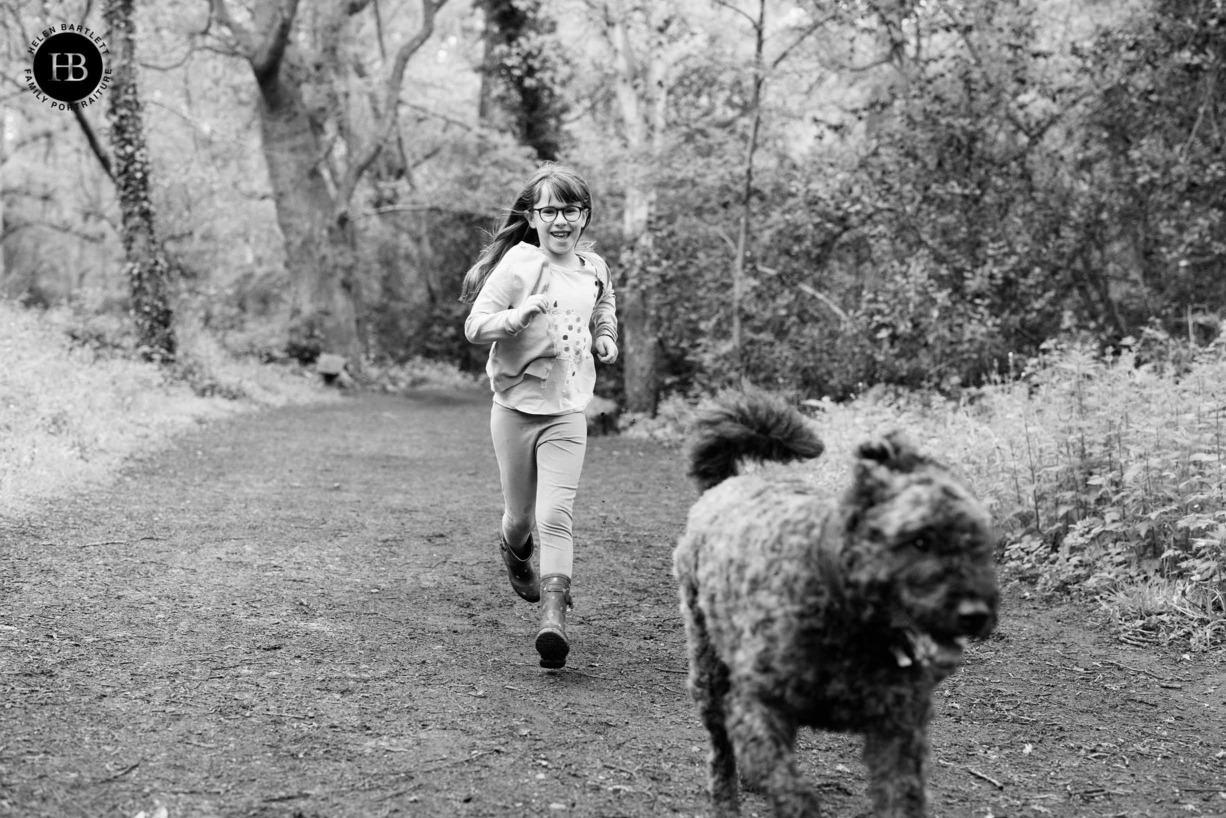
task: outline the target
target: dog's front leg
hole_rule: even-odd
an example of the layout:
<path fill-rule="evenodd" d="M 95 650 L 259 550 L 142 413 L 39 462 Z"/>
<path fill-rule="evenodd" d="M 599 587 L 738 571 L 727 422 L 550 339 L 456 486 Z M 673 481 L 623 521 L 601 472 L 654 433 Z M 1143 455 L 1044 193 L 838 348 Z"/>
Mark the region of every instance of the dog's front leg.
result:
<path fill-rule="evenodd" d="M 921 717 L 906 725 L 899 719 L 891 719 L 890 729 L 871 731 L 865 735 L 864 759 L 869 773 L 869 792 L 876 818 L 923 818 L 926 814 L 926 789 L 928 746 L 926 731 L 926 719 Z"/>
<path fill-rule="evenodd" d="M 735 751 L 737 766 L 748 788 L 764 791 L 770 799 L 778 818 L 814 818 L 821 815 L 820 803 L 815 790 L 803 781 L 795 765 L 794 746 L 797 729 L 795 721 L 771 708 L 756 697 L 735 693 L 729 697 L 728 728 Z"/>
<path fill-rule="evenodd" d="M 691 637 L 691 645 L 699 645 L 692 658 L 690 690 L 709 738 L 708 769 L 708 785 L 713 804 L 715 818 L 728 818 L 739 815 L 739 797 L 734 750 L 728 734 L 726 702 L 728 670 L 709 649 L 700 649 L 707 644 L 701 639 Z"/>

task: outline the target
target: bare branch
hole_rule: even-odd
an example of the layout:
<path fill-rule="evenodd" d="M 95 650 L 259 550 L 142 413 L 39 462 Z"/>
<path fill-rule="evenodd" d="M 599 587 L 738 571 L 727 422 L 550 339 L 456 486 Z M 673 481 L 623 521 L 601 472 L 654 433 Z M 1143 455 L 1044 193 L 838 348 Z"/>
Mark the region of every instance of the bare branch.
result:
<path fill-rule="evenodd" d="M 374 0 L 374 13 L 377 38 L 379 46 L 380 57 L 385 60 L 387 55 L 383 20 L 381 11 L 378 0 Z"/>
<path fill-rule="evenodd" d="M 71 236 L 83 241 L 95 244 L 99 244 L 105 240 L 105 236 L 96 232 L 92 232 L 66 221 L 55 221 L 48 219 L 31 219 L 19 217 L 6 217 L 2 238 L 7 239 L 25 230 L 39 228 Z"/>
<path fill-rule="evenodd" d="M 892 60 L 889 56 L 860 65 L 850 65 L 842 67 L 841 70 L 851 73 L 858 73 L 870 71 L 880 67 L 892 64 Z"/>
<path fill-rule="evenodd" d="M 726 0 L 713 0 L 714 4 L 731 11 L 745 18 L 756 30 L 759 25 L 758 20 L 746 12 Z"/>
<path fill-rule="evenodd" d="M 419 113 L 424 117 L 440 120 L 446 125 L 459 127 L 469 132 L 477 132 L 482 130 L 482 126 L 468 122 L 440 113 L 420 104 L 405 102 L 403 106 Z"/>
<path fill-rule="evenodd" d="M 451 205 L 441 205 L 437 203 L 415 204 L 391 205 L 365 210 L 358 214 L 354 218 L 366 218 L 396 213 L 418 213 L 425 212 L 467 216 L 472 215 L 472 210 L 461 206 Z"/>
<path fill-rule="evenodd" d="M 99 161 L 108 178 L 115 179 L 109 154 L 98 139 L 94 130 L 85 117 L 80 106 L 72 106 L 72 112 L 82 131 L 92 152 Z"/>
<path fill-rule="evenodd" d="M 836 19 L 835 14 L 828 17 L 815 21 L 801 33 L 793 43 L 786 48 L 771 62 L 770 66 L 771 70 L 775 69 L 786 60 L 788 56 L 806 40 L 815 33 L 829 23 Z"/>
<path fill-rule="evenodd" d="M 386 82 L 382 110 L 375 112 L 376 123 L 371 140 L 355 157 L 340 184 L 337 198 L 338 206 L 346 208 L 361 177 L 377 158 L 394 131 L 400 94 L 408 62 L 426 43 L 433 34 L 436 14 L 445 4 L 447 0 L 421 0 L 422 16 L 421 24 L 417 32 L 397 50 L 392 69 Z"/>
<path fill-rule="evenodd" d="M 188 62 L 195 53 L 197 49 L 194 45 L 187 49 L 179 59 L 174 62 L 167 64 L 158 64 L 147 62 L 139 59 L 137 63 L 141 68 L 155 71 L 169 71 L 181 68 Z"/>
<path fill-rule="evenodd" d="M 0 82 L 13 89 L 11 93 L 6 93 L 0 94 L 0 103 L 7 103 L 9 100 L 23 96 L 27 91 L 27 86 L 25 82 L 14 75 L 0 78 Z"/>

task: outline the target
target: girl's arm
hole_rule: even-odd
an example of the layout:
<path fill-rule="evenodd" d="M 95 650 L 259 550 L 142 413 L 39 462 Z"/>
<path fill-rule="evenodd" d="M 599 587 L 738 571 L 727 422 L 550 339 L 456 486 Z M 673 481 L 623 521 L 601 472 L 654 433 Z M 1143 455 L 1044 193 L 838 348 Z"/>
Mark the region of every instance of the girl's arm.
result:
<path fill-rule="evenodd" d="M 592 334 L 593 340 L 602 336 L 606 336 L 616 343 L 618 337 L 616 307 L 616 297 L 607 265 L 600 259 L 601 268 L 604 274 L 601 279 L 603 286 L 602 293 L 593 310 L 592 317 Z"/>
<path fill-rule="evenodd" d="M 485 344 L 515 336 L 525 328 L 537 311 L 524 309 L 531 290 L 540 277 L 543 266 L 549 263 L 544 256 L 529 245 L 522 244 L 511 248 L 491 273 L 474 302 L 464 325 L 467 340 L 475 344 Z"/>

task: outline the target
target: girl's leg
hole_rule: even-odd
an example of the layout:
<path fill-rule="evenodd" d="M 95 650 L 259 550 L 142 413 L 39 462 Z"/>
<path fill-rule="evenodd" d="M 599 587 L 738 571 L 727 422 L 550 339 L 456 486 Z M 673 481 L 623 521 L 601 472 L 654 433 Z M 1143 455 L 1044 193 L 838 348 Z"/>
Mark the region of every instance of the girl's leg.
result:
<path fill-rule="evenodd" d="M 501 533 L 512 550 L 522 552 L 522 548 L 531 534 L 535 523 L 535 509 L 537 489 L 537 476 L 536 441 L 541 418 L 512 410 L 495 403 L 491 412 L 491 434 L 499 467 L 504 506 Z"/>
<path fill-rule="evenodd" d="M 553 575 L 573 576 L 573 507 L 586 451 L 587 429 L 584 413 L 577 412 L 551 417 L 542 431 L 536 446 L 537 479 L 535 517 L 540 541 L 540 576 L 545 577 Z"/>

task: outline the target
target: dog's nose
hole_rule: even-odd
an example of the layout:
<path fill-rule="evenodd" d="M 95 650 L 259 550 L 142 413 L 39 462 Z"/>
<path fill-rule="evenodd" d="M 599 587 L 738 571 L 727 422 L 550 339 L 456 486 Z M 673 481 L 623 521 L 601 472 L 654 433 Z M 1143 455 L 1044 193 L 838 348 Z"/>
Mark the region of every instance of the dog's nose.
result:
<path fill-rule="evenodd" d="M 975 635 L 985 634 L 991 624 L 993 616 L 991 608 L 982 600 L 964 600 L 959 603 L 957 613 L 959 626 L 963 633 Z"/>

